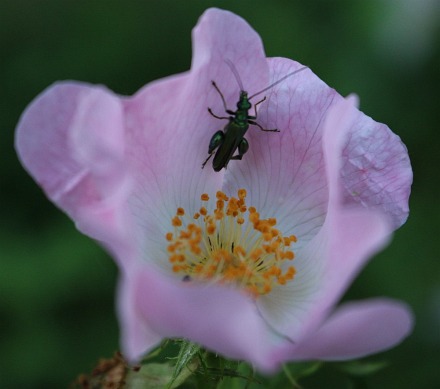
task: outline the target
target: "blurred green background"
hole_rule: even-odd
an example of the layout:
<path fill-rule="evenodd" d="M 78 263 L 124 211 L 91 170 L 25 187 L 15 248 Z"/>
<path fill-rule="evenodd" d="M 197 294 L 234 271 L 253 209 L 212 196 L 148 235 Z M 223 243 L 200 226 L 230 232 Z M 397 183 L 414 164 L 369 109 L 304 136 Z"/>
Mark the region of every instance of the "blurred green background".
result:
<path fill-rule="evenodd" d="M 257 1 L 36 1 L 0 0 L 0 154 L 1 210 L 0 245 L 0 388 L 66 388 L 80 372 L 89 372 L 99 357 L 110 357 L 118 347 L 118 326 L 114 312 L 114 296 L 117 277 L 115 265 L 95 243 L 78 233 L 69 219 L 51 204 L 19 164 L 13 146 L 14 129 L 22 111 L 35 96 L 56 80 L 72 79 L 104 84 L 120 94 L 131 94 L 150 81 L 189 69 L 191 57 L 191 30 L 204 10 L 212 6 L 228 9 L 244 17 L 261 35 L 268 56 L 288 57 L 308 65 L 321 78 L 344 95 L 355 91 L 361 98 L 361 109 L 376 120 L 386 123 L 403 139 L 409 150 L 415 177 L 411 199 L 411 213 L 407 224 L 397 231 L 392 245 L 371 262 L 349 291 L 348 298 L 363 298 L 385 295 L 407 301 L 416 314 L 416 330 L 402 345 L 370 360 L 388 360 L 389 367 L 363 381 L 363 388 L 440 388 L 440 258 L 436 228 L 440 226 L 439 188 L 439 96 L 440 1 L 389 1 L 291 1 L 285 0 Z M 305 388 L 326 388 L 333 379 L 324 370 L 322 375 L 303 382 Z"/>

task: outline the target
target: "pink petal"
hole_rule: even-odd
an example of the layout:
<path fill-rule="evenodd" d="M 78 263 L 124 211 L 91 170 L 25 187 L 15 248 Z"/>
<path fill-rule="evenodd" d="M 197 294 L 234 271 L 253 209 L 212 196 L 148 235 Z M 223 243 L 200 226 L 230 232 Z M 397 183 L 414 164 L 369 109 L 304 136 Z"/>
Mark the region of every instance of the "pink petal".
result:
<path fill-rule="evenodd" d="M 162 336 L 158 333 L 154 331 L 147 325 L 137 304 L 136 294 L 137 290 L 137 282 L 133 282 L 132 278 L 128 276 L 128 274 L 125 270 L 120 277 L 116 302 L 117 308 L 117 312 L 120 323 L 120 340 L 124 356 L 131 362 L 135 363 L 139 361 L 141 356 L 156 346 L 162 340 Z"/>
<path fill-rule="evenodd" d="M 137 327 L 131 322 L 126 322 L 129 326 L 123 333 L 123 340 L 124 350 L 131 359 L 136 359 L 151 347 L 155 338 L 151 334 L 159 334 L 163 337 L 180 337 L 189 339 L 221 354 L 234 359 L 243 359 L 253 363 L 260 369 L 267 372 L 275 367 L 273 360 L 269 358 L 271 342 L 271 336 L 266 326 L 256 310 L 255 305 L 250 299 L 239 291 L 215 285 L 199 284 L 192 282 L 179 281 L 173 280 L 148 268 L 139 266 L 130 271 L 127 285 L 130 295 L 120 301 L 121 305 L 131 301 L 135 306 L 134 312 L 138 312 L 131 319 L 142 320 L 143 324 L 148 330 Z M 123 305 L 120 309 L 126 313 L 126 309 Z"/>
<path fill-rule="evenodd" d="M 359 204 L 365 207 L 383 212 L 390 216 L 395 230 L 407 220 L 409 211 L 408 202 L 412 180 L 412 171 L 407 149 L 398 136 L 392 132 L 386 125 L 374 121 L 363 113 L 358 111 L 350 131 L 350 137 L 343 151 L 342 181 L 344 186 L 343 200 L 347 204 Z"/>
<path fill-rule="evenodd" d="M 120 160 L 122 156 L 124 147 L 123 136 L 122 108 L 117 98 L 101 87 L 94 87 L 79 83 L 57 83 L 40 94 L 27 109 L 22 116 L 17 128 L 16 143 L 19 154 L 26 167 L 52 200 L 62 202 L 70 191 L 75 188 L 86 173 L 85 168 L 96 172 L 96 176 L 100 178 L 106 175 L 111 168 L 116 168 L 115 159 Z M 82 196 L 75 199 L 76 202 L 87 203 L 94 201 L 100 201 L 105 194 L 96 191 L 89 193 L 89 197 Z M 99 139 L 99 133 L 104 131 L 109 135 L 105 138 Z"/>
<path fill-rule="evenodd" d="M 411 332 L 413 325 L 413 320 L 411 312 L 405 304 L 388 299 L 375 299 L 365 301 L 348 303 L 343 305 L 336 310 L 318 331 L 308 338 L 301 341 L 285 355 L 283 359 L 290 360 L 324 359 L 329 360 L 337 360 L 358 358 L 388 349 L 398 344 Z"/>
<path fill-rule="evenodd" d="M 322 257 L 322 276 L 319 291 L 316 295 L 316 303 L 309 313 L 308 318 L 304 324 L 308 331 L 313 331 L 328 313 L 331 308 L 338 300 L 368 259 L 387 244 L 391 236 L 393 229 L 390 219 L 383 213 L 362 208 L 343 201 L 344 189 L 341 184 L 340 172 L 342 161 L 338 152 L 345 143 L 346 135 L 353 127 L 358 119 L 355 97 L 350 97 L 344 101 L 338 102 L 331 110 L 326 120 L 323 142 L 328 169 L 329 193 L 329 207 L 325 224 L 315 240 L 306 250 L 306 257 Z"/>
<path fill-rule="evenodd" d="M 297 273 L 295 280 L 287 285 L 277 288 L 267 295 L 259 299 L 258 305 L 262 315 L 272 327 L 295 342 L 300 341 L 302 337 L 314 332 L 321 324 L 332 308 L 337 302 L 365 263 L 375 253 L 382 248 L 387 241 L 390 229 L 380 215 L 362 210 L 344 211 L 326 220 L 321 232 L 297 255 L 294 263 Z"/>
<path fill-rule="evenodd" d="M 103 241 L 113 251 L 119 254 L 123 251 L 127 252 L 130 242 L 129 226 L 123 208 L 131 184 L 124 158 L 125 150 L 123 112 L 119 99 L 105 88 L 72 82 L 65 82 L 53 85 L 36 98 L 23 114 L 18 125 L 16 135 L 16 146 L 23 165 L 42 187 L 50 199 L 69 214 L 81 231 L 96 239 Z"/>
<path fill-rule="evenodd" d="M 327 178 L 329 185 L 329 200 L 326 220 L 320 231 L 307 246 L 297 253 L 295 264 L 297 275 L 292 283 L 274 290 L 267 298 L 262 298 L 259 304 L 263 317 L 279 332 L 286 335 L 295 342 L 318 328 L 323 320 L 367 260 L 388 242 L 392 228 L 383 215 L 358 207 L 348 207 L 343 205 L 341 198 L 340 172 L 342 147 L 347 133 L 355 117 L 356 111 L 352 99 L 338 101 L 330 110 L 326 120 L 323 137 L 325 158 L 327 166 Z"/>

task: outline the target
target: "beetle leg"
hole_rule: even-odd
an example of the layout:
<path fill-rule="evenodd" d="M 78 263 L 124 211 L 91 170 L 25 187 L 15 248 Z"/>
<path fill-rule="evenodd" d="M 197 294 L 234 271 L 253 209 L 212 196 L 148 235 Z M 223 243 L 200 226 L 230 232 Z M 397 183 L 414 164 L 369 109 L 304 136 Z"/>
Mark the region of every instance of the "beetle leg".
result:
<path fill-rule="evenodd" d="M 254 111 L 255 117 L 254 115 L 253 119 L 257 119 L 257 107 L 258 105 L 266 100 L 266 96 L 264 96 L 264 98 L 256 103 L 255 105 L 254 103 Z"/>
<path fill-rule="evenodd" d="M 208 158 L 204 161 L 202 165 L 202 169 L 204 168 L 206 164 L 212 156 L 214 153 L 215 152 L 213 152 L 209 154 Z"/>
<path fill-rule="evenodd" d="M 212 156 L 214 153 L 215 149 L 217 149 L 223 141 L 225 136 L 224 132 L 222 130 L 218 130 L 212 137 L 210 141 L 208 151 L 209 155 L 202 165 L 202 170 L 206 164 Z"/>
<path fill-rule="evenodd" d="M 222 130 L 218 130 L 212 137 L 209 144 L 208 153 L 210 153 L 210 154 L 218 147 L 222 144 L 224 140 L 225 134 Z"/>
<path fill-rule="evenodd" d="M 237 160 L 241 160 L 244 154 L 248 151 L 249 147 L 249 145 L 248 141 L 244 138 L 243 137 L 238 146 L 238 155 L 232 157 L 231 159 Z"/>
<path fill-rule="evenodd" d="M 276 129 L 264 129 L 261 125 L 256 122 L 252 120 L 248 120 L 248 123 L 252 125 L 254 125 L 258 127 L 259 127 L 260 130 L 267 132 L 280 132 L 280 130 Z"/>

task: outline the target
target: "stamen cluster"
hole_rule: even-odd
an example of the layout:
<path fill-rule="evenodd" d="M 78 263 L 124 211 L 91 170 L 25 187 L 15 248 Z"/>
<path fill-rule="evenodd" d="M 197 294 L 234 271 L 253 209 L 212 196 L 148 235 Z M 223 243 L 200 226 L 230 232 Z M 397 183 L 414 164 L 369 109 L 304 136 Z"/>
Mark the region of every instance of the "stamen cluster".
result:
<path fill-rule="evenodd" d="M 209 195 L 205 194 L 201 195 L 202 206 L 192 217 L 188 216 L 183 208 L 178 208 L 176 214 L 171 221 L 175 231 L 167 233 L 166 238 L 168 242 L 169 261 L 172 265 L 173 272 L 182 275 L 184 280 L 210 281 L 234 285 L 245 290 L 255 297 L 269 293 L 275 285 L 284 285 L 289 281 L 293 280 L 296 271 L 293 266 L 286 266 L 284 262 L 294 260 L 294 253 L 290 248 L 291 244 L 298 240 L 295 236 L 284 237 L 276 227 L 276 218 L 261 219 L 255 207 L 247 207 L 245 200 L 247 192 L 243 189 L 239 189 L 237 197 L 229 197 L 221 191 L 217 191 L 215 208 L 212 212 L 208 212 Z"/>

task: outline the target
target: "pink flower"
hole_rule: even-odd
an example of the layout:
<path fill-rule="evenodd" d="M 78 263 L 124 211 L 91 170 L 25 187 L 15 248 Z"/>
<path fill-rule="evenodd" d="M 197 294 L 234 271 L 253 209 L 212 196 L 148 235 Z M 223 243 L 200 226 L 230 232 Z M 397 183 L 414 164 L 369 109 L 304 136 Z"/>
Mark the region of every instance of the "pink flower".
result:
<path fill-rule="evenodd" d="M 406 221 L 412 172 L 406 148 L 387 126 L 377 123 L 356 109 L 355 97 L 344 99 L 307 69 L 291 77 L 264 93 L 268 99 L 259 106 L 257 122 L 267 129 L 279 128 L 279 133 L 263 132 L 253 125 L 246 134 L 250 148 L 241 161 L 230 161 L 226 170 L 215 173 L 209 163 L 201 170 L 212 134 L 227 123 L 208 114 L 207 107 L 224 116 L 222 101 L 210 81 L 215 80 L 231 109 L 236 106 L 239 93 L 237 83 L 224 60 L 233 62 L 246 90 L 254 94 L 302 65 L 285 58 L 266 58 L 259 36 L 240 17 L 225 11 L 211 9 L 205 12 L 193 32 L 194 52 L 191 71 L 149 84 L 132 97 L 119 97 L 104 87 L 75 82 L 57 82 L 34 100 L 24 113 L 17 128 L 16 145 L 22 163 L 51 199 L 74 220 L 79 230 L 102 243 L 113 255 L 121 271 L 118 300 L 123 352 L 134 361 L 165 337 L 185 337 L 228 357 L 247 360 L 263 371 L 270 371 L 286 360 L 355 358 L 392 347 L 408 335 L 412 326 L 411 313 L 403 303 L 383 298 L 334 307 L 365 262 L 389 241 L 391 232 Z"/>

